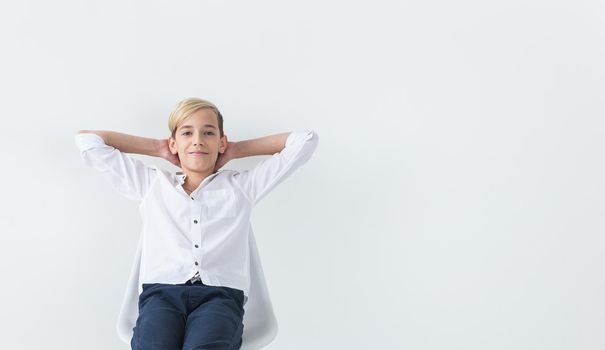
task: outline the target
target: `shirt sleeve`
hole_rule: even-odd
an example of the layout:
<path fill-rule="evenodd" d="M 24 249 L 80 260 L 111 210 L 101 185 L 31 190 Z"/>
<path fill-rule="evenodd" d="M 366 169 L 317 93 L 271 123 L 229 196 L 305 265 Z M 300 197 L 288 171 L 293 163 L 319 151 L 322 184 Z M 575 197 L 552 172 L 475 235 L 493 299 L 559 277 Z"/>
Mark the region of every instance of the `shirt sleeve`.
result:
<path fill-rule="evenodd" d="M 105 143 L 102 137 L 93 133 L 77 133 L 75 136 L 75 141 L 85 165 L 90 166 L 102 173 L 103 175 L 120 194 L 131 200 L 140 201 L 144 198 L 149 189 L 154 178 L 157 170 Z"/>
<path fill-rule="evenodd" d="M 265 159 L 252 168 L 236 173 L 234 177 L 251 202 L 255 205 L 268 193 L 279 184 L 283 181 L 302 165 L 308 161 L 318 145 L 319 138 L 317 133 L 312 130 L 306 129 L 290 132 L 283 150 L 274 154 L 269 158 Z"/>

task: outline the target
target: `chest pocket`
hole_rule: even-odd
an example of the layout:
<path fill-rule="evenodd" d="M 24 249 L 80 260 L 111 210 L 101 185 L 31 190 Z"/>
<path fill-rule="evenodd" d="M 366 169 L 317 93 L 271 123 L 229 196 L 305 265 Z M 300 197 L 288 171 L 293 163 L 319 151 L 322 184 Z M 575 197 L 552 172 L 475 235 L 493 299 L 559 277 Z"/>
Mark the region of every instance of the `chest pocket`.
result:
<path fill-rule="evenodd" d="M 202 210 L 206 215 L 209 218 L 213 219 L 234 217 L 236 215 L 237 205 L 237 199 L 233 189 L 219 189 L 215 190 L 209 190 L 202 192 L 201 199 L 204 205 Z"/>

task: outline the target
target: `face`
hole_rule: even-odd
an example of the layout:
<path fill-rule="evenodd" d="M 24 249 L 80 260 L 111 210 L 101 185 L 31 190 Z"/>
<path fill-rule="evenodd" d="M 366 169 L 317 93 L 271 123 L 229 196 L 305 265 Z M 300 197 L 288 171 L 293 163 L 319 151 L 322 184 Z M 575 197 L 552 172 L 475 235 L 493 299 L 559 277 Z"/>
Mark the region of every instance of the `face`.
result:
<path fill-rule="evenodd" d="M 178 154 L 181 166 L 185 173 L 193 172 L 208 173 L 212 173 L 219 154 L 225 152 L 227 145 L 227 137 L 225 134 L 221 139 L 218 124 L 218 119 L 213 110 L 207 108 L 203 108 L 196 111 L 182 122 L 177 128 L 175 132 L 175 137 L 170 137 L 169 142 L 169 146 L 172 154 Z M 204 152 L 202 153 L 191 153 L 193 152 Z"/>

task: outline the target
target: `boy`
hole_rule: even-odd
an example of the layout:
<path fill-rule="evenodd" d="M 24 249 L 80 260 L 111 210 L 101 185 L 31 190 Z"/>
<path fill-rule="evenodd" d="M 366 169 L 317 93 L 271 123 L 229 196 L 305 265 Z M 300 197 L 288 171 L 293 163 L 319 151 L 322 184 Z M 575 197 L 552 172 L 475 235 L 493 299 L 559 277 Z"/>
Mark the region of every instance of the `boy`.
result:
<path fill-rule="evenodd" d="M 126 292 L 118 319 L 117 329 L 121 339 L 135 350 L 236 349 L 261 349 L 276 337 L 277 327 L 250 221 L 251 210 L 264 196 L 310 158 L 318 143 L 318 134 L 308 129 L 237 142 L 229 142 L 223 131 L 223 119 L 215 104 L 198 98 L 189 98 L 180 102 L 168 118 L 171 135 L 168 139 L 156 140 L 108 131 L 80 130 L 75 139 L 84 163 L 100 171 L 120 194 L 138 202 L 143 224 Z M 230 160 L 255 155 L 272 155 L 248 171 L 217 170 Z M 184 172 L 173 173 L 144 163 L 123 153 L 136 153 L 161 157 L 180 167 Z"/>

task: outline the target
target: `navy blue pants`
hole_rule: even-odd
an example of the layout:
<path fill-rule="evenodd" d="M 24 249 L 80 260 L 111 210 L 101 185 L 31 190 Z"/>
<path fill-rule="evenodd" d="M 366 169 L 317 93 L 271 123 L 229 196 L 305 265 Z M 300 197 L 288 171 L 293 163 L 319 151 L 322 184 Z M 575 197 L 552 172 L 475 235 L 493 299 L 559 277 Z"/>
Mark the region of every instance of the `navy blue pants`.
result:
<path fill-rule="evenodd" d="M 205 285 L 200 281 L 194 283 L 188 282 L 181 284 L 163 284 L 155 283 L 142 285 L 143 290 L 139 297 L 139 314 L 131 341 L 131 349 L 136 350 L 199 350 L 205 349 L 222 350 L 238 350 L 242 343 L 244 309 L 243 308 L 244 294 L 241 290 L 228 287 Z"/>

